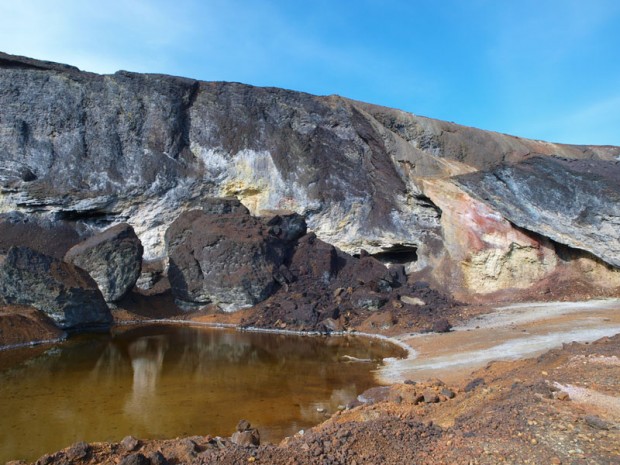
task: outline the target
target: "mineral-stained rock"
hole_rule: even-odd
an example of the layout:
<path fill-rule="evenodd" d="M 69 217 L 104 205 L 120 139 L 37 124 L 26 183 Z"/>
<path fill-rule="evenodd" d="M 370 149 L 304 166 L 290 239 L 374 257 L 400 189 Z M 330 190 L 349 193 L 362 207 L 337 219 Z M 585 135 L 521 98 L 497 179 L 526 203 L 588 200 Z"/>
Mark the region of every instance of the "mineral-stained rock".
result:
<path fill-rule="evenodd" d="M 72 67 L 0 53 L 0 211 L 18 211 L 30 216 L 43 216 L 74 223 L 82 232 L 125 221 L 133 225 L 143 244 L 147 261 L 165 258 L 164 233 L 181 212 L 201 208 L 208 212 L 208 197 L 237 197 L 253 214 L 284 209 L 300 213 L 320 239 L 354 255 L 364 249 L 388 262 L 406 264 L 408 272 L 452 291 L 463 289 L 465 294 L 488 294 L 509 288 L 528 289 L 555 271 L 557 257 L 547 238 L 529 240 L 513 224 L 521 224 L 513 205 L 502 211 L 480 197 L 465 211 L 442 196 L 441 189 L 427 190 L 427 181 L 452 184 L 448 178 L 481 170 L 494 170 L 501 163 L 518 163 L 536 154 L 615 163 L 620 153 L 619 147 L 572 146 L 531 140 L 470 128 L 335 96 L 321 97 L 274 88 L 259 88 L 236 83 L 206 82 L 169 76 L 121 72 L 104 76 L 84 72 Z M 585 212 L 573 227 L 585 230 L 572 247 L 588 246 L 599 223 Z M 478 205 L 486 205 L 503 231 L 472 227 Z M 468 254 L 460 245 L 474 245 L 479 237 L 482 246 Z M 608 262 L 608 251 L 591 251 Z M 535 183 L 545 185 L 547 176 L 545 172 Z M 469 238 L 463 244 L 454 235 Z"/>
<path fill-rule="evenodd" d="M 12 247 L 0 261 L 0 297 L 8 304 L 30 305 L 42 311 L 52 318 L 59 327 L 65 329 L 78 329 L 84 327 L 108 327 L 112 321 L 112 316 L 95 281 L 81 268 L 37 252 L 25 247 Z"/>
<path fill-rule="evenodd" d="M 487 172 L 474 173 L 457 178 L 456 182 L 469 193 L 493 207 L 512 223 L 520 227 L 537 233 L 574 248 L 588 251 L 615 267 L 620 267 L 620 164 L 616 161 L 590 160 L 572 160 L 548 157 L 534 157 L 515 165 L 503 165 Z"/>
<path fill-rule="evenodd" d="M 229 311 L 253 305 L 269 297 L 278 286 L 278 282 L 285 278 L 279 269 L 291 253 L 296 238 L 305 231 L 305 224 L 300 228 L 303 218 L 285 220 L 281 218 L 270 224 L 251 216 L 245 211 L 215 215 L 199 210 L 182 213 L 166 232 L 166 242 L 170 257 L 169 278 L 174 295 L 182 301 L 201 304 L 214 303 Z"/>
<path fill-rule="evenodd" d="M 85 269 L 97 283 L 106 301 L 111 302 L 118 301 L 132 289 L 140 275 L 143 249 L 142 245 L 131 226 L 127 224 L 118 224 L 72 247 L 65 256 L 65 261 Z"/>

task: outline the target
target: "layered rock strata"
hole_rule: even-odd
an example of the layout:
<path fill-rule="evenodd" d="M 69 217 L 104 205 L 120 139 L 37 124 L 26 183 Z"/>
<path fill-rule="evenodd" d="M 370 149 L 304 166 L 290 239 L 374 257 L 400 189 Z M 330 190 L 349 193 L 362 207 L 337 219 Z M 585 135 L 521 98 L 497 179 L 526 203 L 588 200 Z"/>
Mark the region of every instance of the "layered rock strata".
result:
<path fill-rule="evenodd" d="M 404 263 L 410 274 L 471 295 L 509 288 L 524 288 L 558 270 L 554 243 L 591 252 L 606 264 L 618 267 L 616 244 L 604 238 L 614 238 L 615 210 L 600 214 L 608 197 L 613 204 L 615 191 L 604 186 L 617 182 L 618 147 L 565 145 L 530 140 L 474 129 L 334 96 L 322 97 L 272 88 L 259 88 L 233 83 L 212 83 L 168 76 L 121 72 L 104 76 L 80 71 L 73 67 L 0 54 L 0 212 L 19 212 L 38 222 L 70 227 L 83 237 L 117 223 L 129 222 L 142 242 L 146 261 L 166 257 L 164 233 L 181 212 L 200 209 L 209 197 L 236 197 L 252 213 L 286 209 L 305 216 L 309 228 L 321 239 L 355 255 L 363 249 L 385 261 Z M 486 221 L 468 229 L 469 213 L 484 210 L 487 218 L 495 217 L 488 231 Z M 471 200 L 461 214 L 463 203 L 446 200 L 443 192 L 459 192 Z M 600 267 L 601 281 L 615 287 L 616 276 Z M 576 202 L 570 213 L 562 202 L 552 202 L 566 195 Z M 475 232 L 481 240 L 462 241 L 460 230 Z M 495 181 L 496 175 L 509 177 L 509 188 Z M 546 193 L 532 191 L 533 185 L 548 185 Z M 461 248 L 469 243 L 479 247 L 469 251 Z"/>

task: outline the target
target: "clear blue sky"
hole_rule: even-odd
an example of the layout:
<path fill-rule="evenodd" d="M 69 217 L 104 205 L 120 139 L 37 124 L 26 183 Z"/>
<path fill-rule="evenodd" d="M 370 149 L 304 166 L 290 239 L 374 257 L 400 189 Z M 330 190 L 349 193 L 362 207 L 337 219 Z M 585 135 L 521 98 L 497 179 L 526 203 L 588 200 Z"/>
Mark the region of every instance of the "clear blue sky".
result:
<path fill-rule="evenodd" d="M 119 69 L 180 75 L 206 80 L 236 81 L 261 86 L 275 86 L 323 95 L 335 94 L 392 107 L 422 115 L 531 138 L 570 143 L 620 145 L 620 0 L 430 0 L 426 1 L 332 0 L 134 0 L 0 0 L 0 51 L 73 64 L 89 72 L 112 73 Z"/>

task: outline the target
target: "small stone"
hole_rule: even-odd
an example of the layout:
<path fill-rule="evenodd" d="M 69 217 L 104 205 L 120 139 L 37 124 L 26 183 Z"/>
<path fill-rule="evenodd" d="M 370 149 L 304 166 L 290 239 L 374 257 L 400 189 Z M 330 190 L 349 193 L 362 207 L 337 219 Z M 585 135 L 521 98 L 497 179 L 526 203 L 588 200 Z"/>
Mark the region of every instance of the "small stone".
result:
<path fill-rule="evenodd" d="M 444 318 L 438 320 L 433 323 L 431 329 L 433 332 L 440 333 L 444 333 L 449 332 L 452 328 L 452 326 L 448 320 Z"/>
<path fill-rule="evenodd" d="M 566 401 L 570 400 L 570 398 L 569 394 L 563 391 L 561 391 L 556 394 L 556 398 L 561 401 Z"/>
<path fill-rule="evenodd" d="M 243 447 L 254 447 L 260 445 L 260 435 L 257 429 L 253 429 L 240 432 L 239 430 L 232 435 L 231 440 L 233 443 Z"/>
<path fill-rule="evenodd" d="M 552 457 L 550 461 L 552 465 L 561 465 L 562 463 L 561 459 L 558 457 Z"/>
<path fill-rule="evenodd" d="M 435 403 L 439 402 L 439 397 L 435 392 L 431 391 L 426 391 L 424 394 L 424 402 L 427 403 Z"/>
<path fill-rule="evenodd" d="M 455 396 L 455 392 L 450 389 L 446 388 L 443 388 L 440 393 L 444 396 L 449 399 L 453 399 Z"/>
<path fill-rule="evenodd" d="M 400 299 L 403 303 L 410 305 L 422 306 L 426 305 L 424 301 L 416 297 L 406 296 L 401 296 Z"/>
<path fill-rule="evenodd" d="M 148 458 L 149 458 L 151 465 L 168 465 L 168 461 L 160 451 L 156 451 L 152 453 L 151 453 Z"/>
<path fill-rule="evenodd" d="M 325 413 L 326 411 L 326 409 L 322 407 L 317 407 L 316 410 L 318 413 Z"/>
<path fill-rule="evenodd" d="M 139 441 L 135 438 L 131 436 L 126 436 L 120 443 L 124 450 L 130 452 L 136 450 L 139 446 Z"/>
<path fill-rule="evenodd" d="M 548 376 L 548 372 L 546 371 L 541 371 L 541 375 L 544 376 Z"/>
<path fill-rule="evenodd" d="M 184 448 L 186 453 L 190 455 L 194 455 L 198 451 L 198 447 L 196 443 L 192 440 L 188 438 L 185 439 L 180 442 L 180 446 Z"/>
<path fill-rule="evenodd" d="M 237 431 L 241 432 L 249 430 L 251 427 L 251 425 L 249 421 L 243 419 L 239 421 L 236 428 Z"/>
<path fill-rule="evenodd" d="M 466 392 L 470 392 L 477 388 L 478 386 L 485 385 L 485 383 L 484 379 L 479 377 L 480 378 L 476 378 L 468 383 L 465 387 L 464 390 Z"/>
<path fill-rule="evenodd" d="M 75 461 L 86 458 L 89 454 L 91 450 L 90 446 L 85 442 L 77 442 L 68 449 L 66 453 L 68 460 Z"/>
<path fill-rule="evenodd" d="M 252 463 L 256 461 L 256 458 L 253 456 L 250 457 L 246 460 L 250 463 Z"/>
<path fill-rule="evenodd" d="M 531 441 L 530 441 L 532 445 L 534 445 L 538 444 L 538 443 L 537 439 L 533 438 L 532 437 Z"/>
<path fill-rule="evenodd" d="M 139 453 L 135 453 L 127 456 L 122 459 L 119 463 L 119 465 L 150 465 L 150 461 L 143 454 Z"/>
<path fill-rule="evenodd" d="M 590 426 L 590 427 L 601 430 L 609 430 L 609 424 L 604 420 L 597 416 L 593 415 L 588 415 L 584 417 L 585 422 Z"/>

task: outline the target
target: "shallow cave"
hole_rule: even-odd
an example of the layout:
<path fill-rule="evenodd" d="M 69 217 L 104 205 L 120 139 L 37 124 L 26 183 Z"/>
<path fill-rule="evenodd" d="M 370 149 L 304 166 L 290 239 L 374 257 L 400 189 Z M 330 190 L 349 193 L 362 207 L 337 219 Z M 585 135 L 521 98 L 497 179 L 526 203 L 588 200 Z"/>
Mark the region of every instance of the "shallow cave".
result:
<path fill-rule="evenodd" d="M 405 264 L 416 261 L 418 260 L 417 251 L 417 247 L 400 244 L 395 244 L 387 249 L 372 255 L 375 258 L 385 264 L 387 263 L 394 264 Z"/>

